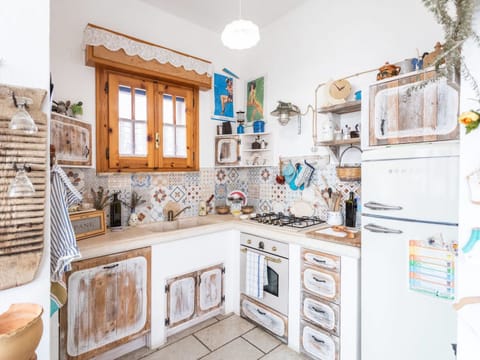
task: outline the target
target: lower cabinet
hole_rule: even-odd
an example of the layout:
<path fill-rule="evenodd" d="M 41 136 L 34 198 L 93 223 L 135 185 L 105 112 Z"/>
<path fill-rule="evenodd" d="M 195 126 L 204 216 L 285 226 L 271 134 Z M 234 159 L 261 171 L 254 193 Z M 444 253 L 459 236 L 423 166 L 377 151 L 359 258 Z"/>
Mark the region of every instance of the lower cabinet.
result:
<path fill-rule="evenodd" d="M 149 314 L 150 304 L 150 247 L 107 256 L 79 261 L 72 264 L 72 271 L 67 274 L 68 303 L 60 310 L 60 359 L 88 359 L 147 333 L 150 328 Z"/>
<path fill-rule="evenodd" d="M 192 321 L 201 316 L 218 310 L 222 308 L 224 303 L 224 277 L 225 269 L 223 264 L 213 266 L 185 274 L 168 279 L 165 287 L 167 310 L 167 316 L 165 320 L 165 325 L 170 329 L 174 328 L 182 324 Z"/>
<path fill-rule="evenodd" d="M 300 350 L 311 358 L 319 360 L 340 360 L 340 321 L 341 305 L 340 282 L 341 274 L 340 257 L 308 249 L 302 249 L 302 295 L 300 333 Z"/>
<path fill-rule="evenodd" d="M 262 326 L 266 330 L 279 337 L 282 341 L 286 342 L 288 337 L 288 322 L 287 317 L 263 304 L 257 303 L 250 298 L 242 295 L 241 300 L 241 315 Z"/>

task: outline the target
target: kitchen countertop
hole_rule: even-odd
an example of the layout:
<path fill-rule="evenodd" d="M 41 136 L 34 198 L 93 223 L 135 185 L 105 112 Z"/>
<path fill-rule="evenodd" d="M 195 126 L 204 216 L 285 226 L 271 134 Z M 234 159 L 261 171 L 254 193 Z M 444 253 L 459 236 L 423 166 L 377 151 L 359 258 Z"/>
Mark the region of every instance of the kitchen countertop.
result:
<path fill-rule="evenodd" d="M 182 218 L 174 222 L 159 222 L 131 227 L 127 227 L 122 231 L 115 231 L 107 230 L 106 234 L 82 240 L 77 243 L 82 256 L 80 260 L 97 257 L 154 245 L 196 237 L 222 231 L 236 230 L 245 233 L 249 233 L 259 236 L 314 249 L 338 255 L 360 258 L 360 241 L 343 238 L 334 239 L 320 234 L 312 234 L 312 229 L 300 231 L 257 223 L 250 220 L 241 220 L 230 215 L 209 215 L 204 217 Z"/>

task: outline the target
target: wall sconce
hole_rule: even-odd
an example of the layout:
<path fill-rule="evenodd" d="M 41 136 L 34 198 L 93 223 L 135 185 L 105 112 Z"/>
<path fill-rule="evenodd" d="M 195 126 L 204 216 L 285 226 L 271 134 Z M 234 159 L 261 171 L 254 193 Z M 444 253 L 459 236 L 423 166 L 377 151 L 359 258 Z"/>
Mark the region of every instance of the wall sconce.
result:
<path fill-rule="evenodd" d="M 15 177 L 10 184 L 7 192 L 7 196 L 11 198 L 14 197 L 23 197 L 34 196 L 35 190 L 32 183 L 28 177 L 26 173 L 31 171 L 31 167 L 25 164 L 17 166 L 17 164 L 15 163 L 12 165 L 17 172 Z"/>
<path fill-rule="evenodd" d="M 22 131 L 26 133 L 31 134 L 38 132 L 38 129 L 34 121 L 30 115 L 26 110 L 28 107 L 28 105 L 33 103 L 32 99 L 25 97 L 15 97 L 15 94 L 13 92 L 12 96 L 14 103 L 18 110 L 12 117 L 9 124 L 9 129 L 14 130 Z"/>
<path fill-rule="evenodd" d="M 281 125 L 284 126 L 289 122 L 290 118 L 294 116 L 298 116 L 298 134 L 302 133 L 301 132 L 301 123 L 300 119 L 301 113 L 299 107 L 293 104 L 281 101 L 278 101 L 277 108 L 271 112 L 271 115 L 278 117 L 278 120 Z"/>

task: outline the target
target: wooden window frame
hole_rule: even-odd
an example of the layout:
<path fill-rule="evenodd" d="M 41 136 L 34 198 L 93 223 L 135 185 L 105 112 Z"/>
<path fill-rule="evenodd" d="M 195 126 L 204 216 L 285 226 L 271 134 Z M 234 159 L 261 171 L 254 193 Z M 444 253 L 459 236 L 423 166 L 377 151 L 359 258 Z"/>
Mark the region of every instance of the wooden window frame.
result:
<path fill-rule="evenodd" d="M 142 171 L 151 172 L 174 171 L 199 171 L 199 166 L 199 86 L 181 82 L 173 82 L 160 77 L 151 76 L 140 71 L 129 71 L 112 67 L 96 65 L 96 72 L 96 156 L 97 172 L 137 172 Z M 115 136 L 115 131 L 109 123 L 109 117 L 114 111 L 109 105 L 110 94 L 108 87 L 113 88 L 109 82 L 109 74 L 114 74 L 119 77 L 125 77 L 132 80 L 152 82 L 157 86 L 151 91 L 160 91 L 152 97 L 154 101 L 164 96 L 159 94 L 169 87 L 176 88 L 183 88 L 192 92 L 191 107 L 187 106 L 187 111 L 191 111 L 190 116 L 191 121 L 187 121 L 186 127 L 187 137 L 187 158 L 172 158 L 163 156 L 163 143 L 159 149 L 155 149 L 155 131 L 159 134 L 160 139 L 162 139 L 163 125 L 160 121 L 162 108 L 157 104 L 148 107 L 148 117 L 154 116 L 156 129 L 153 133 L 148 126 L 147 133 L 147 157 L 119 157 L 117 148 L 111 146 L 110 137 Z M 151 114 L 152 108 L 155 113 Z"/>

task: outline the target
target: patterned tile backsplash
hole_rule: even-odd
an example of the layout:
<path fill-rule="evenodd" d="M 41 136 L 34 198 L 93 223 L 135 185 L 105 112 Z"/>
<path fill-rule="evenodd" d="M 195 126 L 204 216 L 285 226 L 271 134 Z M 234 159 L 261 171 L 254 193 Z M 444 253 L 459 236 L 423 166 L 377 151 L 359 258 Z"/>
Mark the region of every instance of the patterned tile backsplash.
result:
<path fill-rule="evenodd" d="M 136 208 L 136 212 L 140 220 L 144 223 L 164 220 L 164 209 L 167 204 L 172 202 L 177 204 L 180 208 L 191 206 L 180 216 L 193 216 L 198 214 L 198 204 L 200 200 L 207 200 L 213 193 L 216 206 L 225 204 L 228 195 L 231 191 L 238 190 L 244 192 L 247 196 L 249 204 L 255 206 L 257 212 L 282 211 L 287 213 L 295 201 L 303 199 L 310 201 L 314 209 L 314 214 L 325 220 L 327 209 L 324 200 L 312 189 L 322 189 L 329 186 L 341 193 L 344 201 L 349 196 L 350 190 L 360 197 L 360 182 L 340 182 L 336 176 L 335 165 L 331 164 L 315 172 L 309 189 L 304 191 L 298 191 L 291 190 L 288 184 L 282 185 L 276 183 L 276 176 L 279 172 L 279 167 L 237 168 L 204 168 L 197 172 L 180 173 L 130 174 L 117 174 L 97 175 L 94 169 L 67 168 L 65 170 L 72 182 L 83 194 L 85 202 L 92 202 L 90 191 L 92 187 L 95 191 L 100 185 L 112 192 L 119 192 L 119 197 L 127 205 L 130 201 L 132 190 L 140 195 L 146 202 Z M 126 225 L 128 221 L 130 210 L 125 204 L 122 210 L 122 224 Z M 107 224 L 109 224 L 109 212 L 107 208 Z"/>

